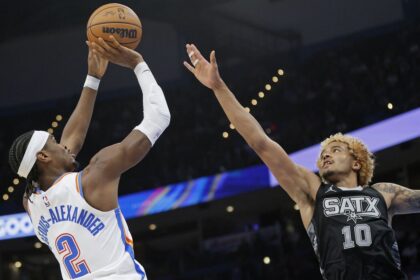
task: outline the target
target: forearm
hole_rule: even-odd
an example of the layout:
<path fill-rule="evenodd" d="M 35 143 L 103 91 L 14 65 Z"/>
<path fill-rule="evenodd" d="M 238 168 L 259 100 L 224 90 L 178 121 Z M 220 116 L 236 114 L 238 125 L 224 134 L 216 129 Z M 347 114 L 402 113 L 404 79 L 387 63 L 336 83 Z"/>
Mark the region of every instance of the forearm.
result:
<path fill-rule="evenodd" d="M 91 120 L 93 113 L 97 92 L 97 91 L 85 86 L 83 89 L 77 105 L 64 128 L 61 140 L 60 142 L 68 147 L 71 151 L 73 153 L 77 155 L 81 149 L 85 140 L 86 136 Z"/>
<path fill-rule="evenodd" d="M 171 116 L 163 91 L 156 81 L 151 71 L 146 63 L 143 61 L 138 63 L 134 70 L 143 94 L 143 111 L 144 115 L 143 120 L 135 129 L 140 131 L 147 136 L 152 146 L 169 125 Z"/>
<path fill-rule="evenodd" d="M 222 86 L 213 91 L 217 99 L 229 120 L 235 127 L 240 134 L 251 147 L 255 147 L 259 142 L 265 138 L 265 134 L 262 128 L 255 118 L 240 104 L 234 95 L 225 84 Z"/>

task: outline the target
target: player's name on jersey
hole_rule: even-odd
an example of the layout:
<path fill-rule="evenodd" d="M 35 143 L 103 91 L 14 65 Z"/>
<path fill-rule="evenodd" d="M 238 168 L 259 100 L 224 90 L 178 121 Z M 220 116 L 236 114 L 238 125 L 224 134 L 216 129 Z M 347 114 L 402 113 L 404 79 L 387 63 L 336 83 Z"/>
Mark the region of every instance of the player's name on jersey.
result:
<path fill-rule="evenodd" d="M 325 198 L 323 201 L 324 212 L 325 216 L 347 215 L 349 213 L 355 213 L 361 216 L 380 217 L 380 212 L 377 207 L 379 199 L 375 197 L 363 196 L 353 196 L 349 197 L 344 197 L 340 198 L 336 197 Z"/>
<path fill-rule="evenodd" d="M 49 230 L 52 225 L 63 222 L 72 222 L 80 225 L 87 229 L 94 237 L 101 231 L 105 228 L 105 224 L 97 217 L 95 215 L 84 209 L 70 205 L 61 205 L 50 209 L 49 210 L 50 217 L 41 216 L 38 226 L 36 228 L 39 235 L 43 241 L 49 244 L 47 236 Z"/>

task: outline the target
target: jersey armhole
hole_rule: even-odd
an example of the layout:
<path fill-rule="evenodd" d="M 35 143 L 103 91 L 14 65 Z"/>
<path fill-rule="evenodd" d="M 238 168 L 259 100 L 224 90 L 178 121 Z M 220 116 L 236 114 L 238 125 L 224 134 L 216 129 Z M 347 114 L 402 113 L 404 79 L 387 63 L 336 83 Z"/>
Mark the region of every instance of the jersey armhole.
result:
<path fill-rule="evenodd" d="M 388 218 L 388 219 L 390 218 L 389 213 L 389 209 L 385 199 L 381 192 L 376 189 L 370 185 L 368 188 L 370 188 L 373 192 L 377 193 L 378 197 L 381 199 L 385 206 L 386 214 L 386 215 Z M 392 214 L 391 217 L 393 216 Z"/>
<path fill-rule="evenodd" d="M 76 191 L 80 194 L 83 199 L 84 199 L 83 189 L 82 182 L 82 177 L 83 171 L 79 172 L 76 176 Z"/>

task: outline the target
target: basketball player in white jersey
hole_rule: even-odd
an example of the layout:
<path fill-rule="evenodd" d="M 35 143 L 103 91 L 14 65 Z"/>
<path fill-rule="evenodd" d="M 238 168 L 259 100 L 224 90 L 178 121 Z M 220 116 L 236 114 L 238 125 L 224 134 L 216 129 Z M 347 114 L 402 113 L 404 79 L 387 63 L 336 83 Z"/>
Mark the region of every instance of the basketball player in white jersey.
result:
<path fill-rule="evenodd" d="M 24 201 L 24 206 L 30 217 L 37 237 L 51 249 L 59 263 L 63 279 L 133 279 L 147 280 L 145 270 L 134 258 L 133 241 L 118 204 L 118 186 L 121 174 L 140 162 L 169 124 L 170 114 L 163 92 L 140 54 L 121 45 L 111 36 L 112 43 L 108 45 L 101 38 L 98 44 L 91 43 L 89 54 L 89 67 L 88 76 L 78 104 L 64 129 L 60 143 L 51 135 L 43 131 L 32 131 L 19 136 L 14 142 L 9 153 L 9 162 L 14 172 L 29 181 Z M 143 94 L 144 117 L 141 123 L 137 126 L 120 142 L 100 150 L 90 161 L 89 165 L 80 172 L 74 172 L 77 166 L 75 158 L 83 144 L 90 121 L 99 80 L 105 72 L 107 61 L 132 69 L 138 80 Z"/>
<path fill-rule="evenodd" d="M 187 44 L 186 48 L 191 64 L 184 62 L 185 66 L 202 84 L 211 89 L 231 123 L 272 172 L 282 187 L 299 207 L 302 221 L 314 248 L 320 264 L 321 273 L 324 279 L 333 280 L 337 279 L 348 280 L 386 280 L 407 279 L 402 271 L 398 249 L 391 223 L 392 216 L 400 214 L 420 213 L 420 190 L 414 190 L 392 183 L 377 183 L 369 186 L 374 170 L 374 161 L 373 156 L 362 142 L 356 138 L 338 133 L 321 142 L 321 152 L 317 162 L 321 177 L 304 167 L 294 163 L 280 145 L 270 139 L 253 116 L 242 107 L 220 76 L 214 50 L 210 55 L 210 62 L 205 59 L 193 44 Z"/>

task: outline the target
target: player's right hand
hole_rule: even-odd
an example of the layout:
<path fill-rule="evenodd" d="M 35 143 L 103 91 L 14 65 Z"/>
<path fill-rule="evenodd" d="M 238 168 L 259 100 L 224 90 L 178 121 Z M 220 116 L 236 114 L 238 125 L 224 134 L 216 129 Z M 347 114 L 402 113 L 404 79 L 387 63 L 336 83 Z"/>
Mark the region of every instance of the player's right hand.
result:
<path fill-rule="evenodd" d="M 142 56 L 137 52 L 133 50 L 123 46 L 111 35 L 108 39 L 112 41 L 109 44 L 102 39 L 104 38 L 98 38 L 98 43 L 92 42 L 91 44 L 94 52 L 98 53 L 100 55 L 104 58 L 115 64 L 125 67 L 129 68 L 134 69 L 139 63 L 144 61 Z"/>

